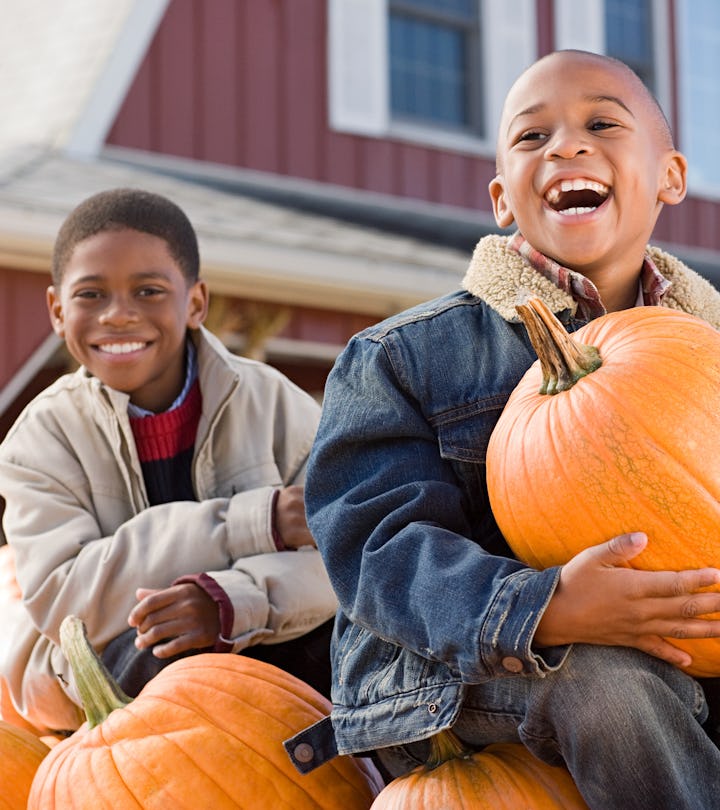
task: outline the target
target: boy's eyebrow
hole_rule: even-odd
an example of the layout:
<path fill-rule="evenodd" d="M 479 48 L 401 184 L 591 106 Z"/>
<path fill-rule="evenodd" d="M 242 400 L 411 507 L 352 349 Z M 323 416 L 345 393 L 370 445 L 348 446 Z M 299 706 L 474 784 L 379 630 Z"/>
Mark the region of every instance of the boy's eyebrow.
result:
<path fill-rule="evenodd" d="M 615 104 L 624 110 L 634 118 L 635 116 L 631 110 L 619 97 L 610 95 L 598 95 L 594 96 L 587 96 L 583 99 L 589 103 L 609 102 Z M 522 117 L 535 114 L 542 111 L 547 105 L 543 102 L 529 107 L 517 113 L 510 121 L 508 125 L 508 131 L 516 120 Z"/>
<path fill-rule="evenodd" d="M 167 279 L 167 273 L 161 270 L 148 270 L 130 274 L 130 279 L 136 281 L 159 279 Z M 74 284 L 78 284 L 98 282 L 106 281 L 106 277 L 100 273 L 95 274 L 90 273 L 72 280 Z"/>

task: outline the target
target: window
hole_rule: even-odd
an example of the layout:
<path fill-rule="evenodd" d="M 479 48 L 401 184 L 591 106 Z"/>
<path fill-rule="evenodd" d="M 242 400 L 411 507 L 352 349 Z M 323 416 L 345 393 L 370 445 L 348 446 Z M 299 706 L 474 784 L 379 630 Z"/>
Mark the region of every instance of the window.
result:
<path fill-rule="evenodd" d="M 330 127 L 339 131 L 401 140 L 448 149 L 492 155 L 503 100 L 512 82 L 537 57 L 536 0 L 328 0 L 328 87 Z"/>
<path fill-rule="evenodd" d="M 689 165 L 688 181 L 693 192 L 705 193 L 716 197 L 720 195 L 720 162 L 717 157 L 716 133 L 720 124 L 720 85 L 717 78 L 720 73 L 720 5 L 714 0 L 676 0 L 676 21 L 678 64 L 678 109 L 680 123 L 679 146 L 688 159 Z"/>
<path fill-rule="evenodd" d="M 605 0 L 605 41 L 606 53 L 621 60 L 630 66 L 650 89 L 655 93 L 655 75 L 652 7 L 650 0 Z"/>
<path fill-rule="evenodd" d="M 480 43 L 477 4 L 471 0 L 390 0 L 389 32 L 390 104 L 392 119 L 481 132 L 478 49 Z"/>
<path fill-rule="evenodd" d="M 611 55 L 625 62 L 637 73 L 667 111 L 669 104 L 669 67 L 667 59 L 660 61 L 656 60 L 657 42 L 667 42 L 667 17 L 662 4 L 649 0 L 584 0 L 581 4 L 575 0 L 555 0 L 554 6 L 555 28 L 555 44 L 558 49 L 575 48 Z M 666 46 L 660 52 L 667 53 Z"/>

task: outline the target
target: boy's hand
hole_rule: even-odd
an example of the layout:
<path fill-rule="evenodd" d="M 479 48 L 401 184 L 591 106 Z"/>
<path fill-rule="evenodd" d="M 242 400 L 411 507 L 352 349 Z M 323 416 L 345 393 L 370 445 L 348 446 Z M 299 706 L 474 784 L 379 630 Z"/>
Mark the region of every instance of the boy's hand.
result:
<path fill-rule="evenodd" d="M 183 652 L 211 647 L 216 643 L 220 630 L 220 623 L 218 607 L 208 594 L 194 583 L 183 583 L 163 589 L 155 590 L 140 588 L 135 592 L 138 602 L 129 615 L 127 622 L 138 630 L 135 644 L 138 649 L 152 648 L 153 655 L 159 658 L 167 658 Z"/>
<path fill-rule="evenodd" d="M 539 624 L 533 643 L 539 647 L 559 645 L 574 642 L 634 647 L 677 666 L 688 666 L 691 662 L 690 654 L 667 643 L 664 638 L 691 638 L 720 637 L 720 621 L 697 617 L 720 611 L 720 593 L 695 593 L 699 589 L 720 583 L 720 569 L 710 568 L 672 572 L 668 571 L 652 572 L 628 568 L 627 562 L 641 552 L 648 543 L 645 533 L 634 533 L 619 536 L 605 543 L 585 549 L 563 566 L 558 586 Z"/>
<path fill-rule="evenodd" d="M 296 549 L 304 545 L 316 546 L 315 542 L 307 526 L 304 502 L 304 490 L 302 486 L 293 485 L 280 490 L 275 507 L 275 526 L 285 547 L 289 549 Z"/>

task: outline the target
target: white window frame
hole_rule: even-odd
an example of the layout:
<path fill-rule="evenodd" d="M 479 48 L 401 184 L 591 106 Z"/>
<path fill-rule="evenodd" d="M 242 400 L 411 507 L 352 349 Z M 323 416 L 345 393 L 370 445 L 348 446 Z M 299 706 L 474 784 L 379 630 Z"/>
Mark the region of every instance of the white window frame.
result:
<path fill-rule="evenodd" d="M 513 82 L 537 57 L 536 0 L 478 0 L 481 36 L 483 122 L 487 125 L 485 134 L 476 136 L 431 127 L 392 120 L 390 106 L 388 38 L 389 8 L 387 0 L 328 0 L 328 90 L 329 124 L 334 131 L 402 141 L 454 151 L 470 152 L 484 156 L 493 156 L 503 100 Z"/>
<path fill-rule="evenodd" d="M 605 40 L 605 0 L 554 0 L 554 37 L 556 50 L 578 49 L 602 54 L 606 53 Z M 659 57 L 668 53 L 669 35 L 669 21 L 666 3 L 653 2 L 653 27 L 652 36 L 655 58 L 655 95 L 670 121 L 671 101 L 671 80 L 669 59 Z"/>

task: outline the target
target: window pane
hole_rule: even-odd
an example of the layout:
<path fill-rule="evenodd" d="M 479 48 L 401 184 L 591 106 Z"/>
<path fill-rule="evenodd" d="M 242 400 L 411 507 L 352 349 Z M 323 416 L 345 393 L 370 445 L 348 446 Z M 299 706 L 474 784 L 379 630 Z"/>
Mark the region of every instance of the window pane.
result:
<path fill-rule="evenodd" d="M 682 139 L 680 145 L 689 162 L 689 181 L 716 192 L 720 189 L 720 162 L 717 157 L 717 133 L 720 126 L 720 84 L 717 78 L 720 74 L 720 4 L 715 0 L 678 0 L 679 72 L 679 96 Z"/>
<path fill-rule="evenodd" d="M 464 32 L 456 28 L 432 23 L 399 14 L 390 14 L 390 55 L 391 107 L 394 115 L 432 122 L 464 126 L 468 124 L 466 73 L 467 56 Z"/>
<path fill-rule="evenodd" d="M 655 90 L 652 14 L 650 0 L 605 0 L 606 46 L 606 52 L 628 64 L 641 78 L 651 90 Z"/>

